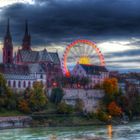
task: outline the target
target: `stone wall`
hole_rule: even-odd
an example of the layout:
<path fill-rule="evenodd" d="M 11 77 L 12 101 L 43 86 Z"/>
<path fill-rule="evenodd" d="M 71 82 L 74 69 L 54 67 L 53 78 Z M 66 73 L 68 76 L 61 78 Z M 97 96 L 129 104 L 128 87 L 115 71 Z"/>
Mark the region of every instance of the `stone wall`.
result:
<path fill-rule="evenodd" d="M 77 99 L 81 99 L 83 101 L 84 105 L 84 106 L 83 110 L 87 112 L 96 112 L 99 107 L 99 103 L 103 97 L 104 95 L 104 91 L 102 90 L 95 90 L 91 89 L 87 90 L 81 89 L 64 89 L 65 94 L 63 98 L 66 103 L 74 106 L 76 102 Z"/>
<path fill-rule="evenodd" d="M 30 126 L 31 121 L 32 121 L 31 117 L 25 116 L 17 116 L 15 117 L 0 117 L 0 129 L 13 128 L 19 128 L 26 127 Z"/>

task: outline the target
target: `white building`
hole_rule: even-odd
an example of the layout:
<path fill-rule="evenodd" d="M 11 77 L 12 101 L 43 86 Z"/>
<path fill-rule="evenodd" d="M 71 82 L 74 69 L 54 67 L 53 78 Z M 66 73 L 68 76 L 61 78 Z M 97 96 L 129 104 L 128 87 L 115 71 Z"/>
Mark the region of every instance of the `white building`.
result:
<path fill-rule="evenodd" d="M 7 85 L 13 89 L 16 90 L 23 90 L 27 88 L 28 87 L 32 87 L 34 82 L 37 81 L 38 81 L 42 82 L 45 86 L 46 82 L 46 78 L 47 80 L 46 73 L 46 72 L 42 64 L 35 63 L 37 64 L 20 65 L 12 64 L 1 64 L 0 67 L 0 72 L 3 73 L 4 76 L 7 82 Z"/>
<path fill-rule="evenodd" d="M 74 68 L 72 72 L 72 75 L 77 76 L 84 77 L 88 77 L 91 81 L 92 82 L 88 85 L 91 87 L 93 87 L 97 84 L 99 84 L 103 82 L 104 80 L 105 79 L 109 77 L 109 73 L 105 66 L 88 65 L 78 64 L 77 64 Z"/>

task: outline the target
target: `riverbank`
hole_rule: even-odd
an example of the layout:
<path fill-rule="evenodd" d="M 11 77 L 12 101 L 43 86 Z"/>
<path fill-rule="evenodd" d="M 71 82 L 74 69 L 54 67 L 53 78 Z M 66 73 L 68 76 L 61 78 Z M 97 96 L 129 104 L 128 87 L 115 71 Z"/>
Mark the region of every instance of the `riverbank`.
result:
<path fill-rule="evenodd" d="M 86 116 L 78 115 L 54 114 L 50 114 L 46 115 L 38 115 L 20 116 L 16 116 L 0 117 L 0 129 L 18 128 L 24 128 L 31 127 L 29 128 L 40 127 L 70 127 L 87 126 L 93 126 L 98 125 L 98 126 L 111 124 L 117 126 L 115 125 L 123 124 L 120 119 L 113 119 L 112 122 L 105 122 L 101 121 L 96 118 L 89 118 Z M 135 119 L 136 122 L 139 119 Z M 129 123 L 128 121 L 127 123 Z"/>
<path fill-rule="evenodd" d="M 0 117 L 0 129 L 4 129 L 15 128 L 21 128 L 30 127 L 31 126 L 32 118 L 28 116 L 13 116 L 9 117 Z"/>
<path fill-rule="evenodd" d="M 100 125 L 104 125 L 107 124 L 96 119 L 88 119 L 87 117 L 71 115 L 60 115 L 56 116 L 54 115 L 42 116 L 44 117 L 39 116 L 35 116 L 29 115 L 31 116 L 16 116 L 0 117 L 0 129 L 18 128 L 37 127 L 65 127 L 82 126 L 89 126 Z"/>

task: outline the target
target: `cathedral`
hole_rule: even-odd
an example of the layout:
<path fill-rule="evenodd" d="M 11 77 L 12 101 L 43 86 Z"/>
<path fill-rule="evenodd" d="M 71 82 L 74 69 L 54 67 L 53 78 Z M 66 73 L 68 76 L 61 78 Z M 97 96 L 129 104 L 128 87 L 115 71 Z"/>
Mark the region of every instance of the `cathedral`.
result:
<path fill-rule="evenodd" d="M 0 64 L 0 71 L 4 76 L 7 82 L 7 85 L 13 89 L 18 90 L 23 90 L 27 88 L 28 87 L 32 87 L 35 81 L 39 81 L 43 83 L 45 87 L 52 87 L 55 82 L 56 84 L 55 79 L 59 77 L 57 76 L 62 76 L 61 64 L 58 53 L 56 52 L 48 52 L 47 49 L 42 49 L 44 50 L 38 51 L 32 50 L 31 45 L 31 37 L 28 28 L 28 23 L 26 20 L 25 25 L 25 31 L 22 42 L 22 46 L 13 56 L 13 48 L 12 37 L 10 31 L 10 27 L 9 20 L 8 20 L 6 32 L 4 39 L 3 50 L 3 63 Z"/>

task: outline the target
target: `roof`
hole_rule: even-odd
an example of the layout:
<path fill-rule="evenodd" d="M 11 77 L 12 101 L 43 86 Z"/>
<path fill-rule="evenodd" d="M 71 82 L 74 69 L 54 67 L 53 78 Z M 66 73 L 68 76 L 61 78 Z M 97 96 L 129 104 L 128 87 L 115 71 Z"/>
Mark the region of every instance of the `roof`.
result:
<path fill-rule="evenodd" d="M 52 59 L 50 55 L 49 54 L 45 48 L 43 51 L 39 51 L 38 54 L 38 61 L 52 61 Z"/>
<path fill-rule="evenodd" d="M 45 73 L 45 68 L 41 65 L 43 64 L 36 63 L 32 63 L 34 64 L 28 64 L 28 66 L 30 73 Z"/>
<path fill-rule="evenodd" d="M 24 50 L 19 50 L 18 54 L 19 52 L 21 59 L 22 62 L 36 63 L 37 62 L 53 62 L 55 64 L 60 64 L 60 60 L 57 52 L 47 52 L 47 50 L 45 49 L 41 51 Z"/>
<path fill-rule="evenodd" d="M 4 74 L 4 76 L 6 79 L 19 80 L 36 80 L 36 77 L 32 75 L 28 74 L 29 75 L 22 75 L 16 74 L 18 75 L 12 74 Z"/>
<path fill-rule="evenodd" d="M 49 56 L 50 55 L 52 59 L 55 64 L 60 64 L 60 60 L 57 52 L 49 52 Z"/>
<path fill-rule="evenodd" d="M 0 64 L 0 72 L 4 74 L 11 74 L 24 75 L 28 74 L 29 72 L 28 66 L 24 65 L 9 64 Z"/>
<path fill-rule="evenodd" d="M 20 56 L 21 56 L 22 62 L 33 62 L 37 61 L 38 56 L 38 52 L 37 51 L 25 50 L 19 50 Z"/>
<path fill-rule="evenodd" d="M 86 72 L 88 74 L 100 74 L 100 72 L 108 72 L 108 71 L 105 66 L 89 65 L 79 64 Z"/>

